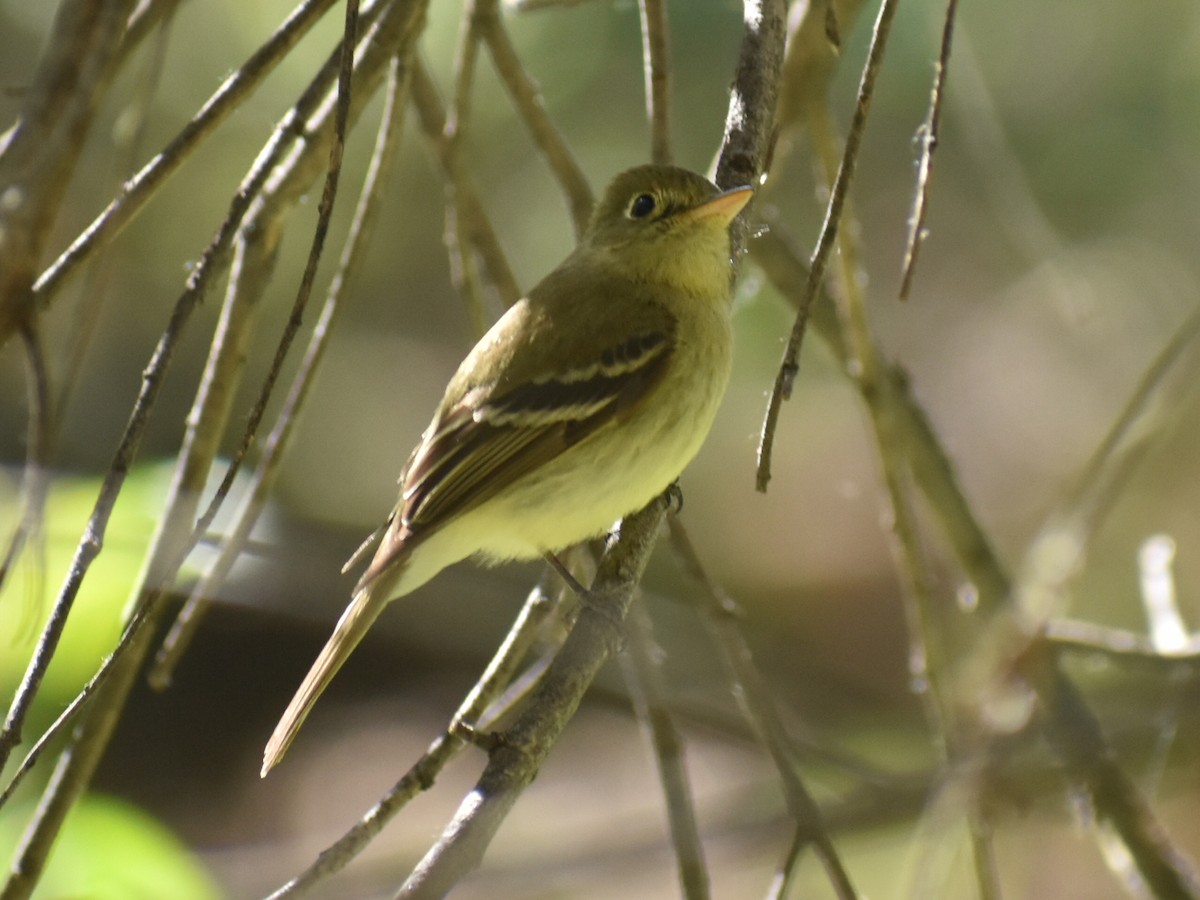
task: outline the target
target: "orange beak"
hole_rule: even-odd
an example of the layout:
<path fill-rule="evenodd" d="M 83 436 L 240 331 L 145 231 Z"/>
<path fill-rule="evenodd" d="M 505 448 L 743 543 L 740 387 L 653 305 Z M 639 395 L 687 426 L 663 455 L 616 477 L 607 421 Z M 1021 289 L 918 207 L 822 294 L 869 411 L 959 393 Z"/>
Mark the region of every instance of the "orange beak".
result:
<path fill-rule="evenodd" d="M 691 220 L 701 220 L 714 218 L 727 226 L 749 201 L 753 194 L 753 188 L 748 186 L 742 186 L 725 191 L 700 205 L 683 213 L 680 218 Z"/>

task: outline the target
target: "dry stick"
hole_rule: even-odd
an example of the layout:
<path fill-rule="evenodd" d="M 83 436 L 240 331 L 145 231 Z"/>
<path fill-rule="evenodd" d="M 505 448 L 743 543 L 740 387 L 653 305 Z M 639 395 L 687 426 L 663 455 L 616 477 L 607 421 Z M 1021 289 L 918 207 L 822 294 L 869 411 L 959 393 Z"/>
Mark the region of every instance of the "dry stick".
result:
<path fill-rule="evenodd" d="M 1192 632 L 1186 645 L 1174 652 L 1163 653 L 1148 636 L 1126 630 L 1097 625 L 1090 622 L 1068 619 L 1054 619 L 1046 624 L 1045 636 L 1056 652 L 1069 652 L 1085 656 L 1094 655 L 1115 663 L 1144 665 L 1157 672 L 1166 680 L 1181 672 L 1192 678 L 1200 662 L 1200 636 Z"/>
<path fill-rule="evenodd" d="M 58 8 L 49 42 L 28 90 L 15 127 L 6 134 L 0 148 L 0 184 L 4 196 L 0 206 L 0 346 L 34 315 L 32 287 L 38 262 L 89 131 L 93 116 L 117 69 L 117 50 L 133 4 L 132 0 L 97 3 L 87 0 L 66 0 Z"/>
<path fill-rule="evenodd" d="M 683 740 L 679 733 L 668 705 L 659 660 L 662 652 L 654 637 L 652 624 L 643 605 L 633 603 L 625 620 L 627 641 L 620 659 L 636 716 L 649 739 L 665 798 L 672 844 L 675 854 L 682 896 L 688 900 L 701 900 L 710 896 L 710 884 L 687 774 Z"/>
<path fill-rule="evenodd" d="M 28 400 L 28 415 L 26 435 L 27 447 L 20 491 L 20 517 L 6 543 L 3 557 L 0 561 L 0 594 L 26 546 L 32 544 L 38 557 L 27 567 L 29 578 L 27 599 L 22 608 L 16 631 L 16 640 L 23 643 L 31 637 L 44 610 L 45 543 L 41 538 L 48 484 L 48 462 L 50 458 L 50 436 L 53 428 L 45 354 L 38 336 L 36 320 L 32 318 L 18 326 L 26 364 L 26 384 Z"/>
<path fill-rule="evenodd" d="M 445 178 L 452 183 L 456 201 L 456 208 L 470 245 L 479 255 L 488 279 L 498 293 L 506 308 L 520 299 L 521 292 L 469 175 L 458 154 L 454 153 L 445 137 L 446 115 L 432 79 L 424 62 L 418 59 L 414 63 L 412 75 L 412 98 L 421 122 L 422 129 L 434 147 Z"/>
<path fill-rule="evenodd" d="M 46 366 L 36 333 L 35 305 L 32 287 L 37 266 L 88 133 L 95 110 L 120 65 L 117 49 L 133 2 L 127 0 L 95 5 L 87 0 L 69 0 L 59 7 L 46 51 L 39 64 L 15 125 L 0 140 L 0 348 L 14 332 L 21 336 L 27 360 L 27 378 L 37 379 L 29 384 L 28 452 L 22 488 L 22 515 L 4 550 L 0 574 L 0 589 L 27 542 L 40 532 L 45 492 L 45 471 L 49 462 L 51 421 Z M 21 632 L 43 612 L 40 589 L 23 610 Z"/>
<path fill-rule="evenodd" d="M 973 512 L 958 481 L 958 476 L 924 411 L 911 392 L 906 373 L 899 367 L 891 364 L 879 373 L 879 388 L 886 393 L 891 410 L 914 479 L 944 535 L 978 593 L 980 611 L 987 616 L 1005 609 L 1010 587 L 1008 576 L 989 540 Z M 795 301 L 803 294 L 810 272 L 803 253 L 788 234 L 786 226 L 767 208 L 758 211 L 769 227 L 751 246 L 752 257 L 783 296 Z M 847 355 L 835 313 L 822 289 L 811 309 L 811 324 L 845 368 Z"/>
<path fill-rule="evenodd" d="M 143 384 L 113 460 L 106 475 L 67 576 L 0 733 L 0 769 L 20 739 L 21 727 L 58 643 L 67 618 L 90 564 L 99 553 L 113 507 L 137 453 L 148 417 L 183 330 L 198 304 L 203 300 L 213 280 L 228 263 L 232 242 L 256 197 L 287 148 L 302 130 L 301 126 L 320 103 L 337 71 L 336 56 L 281 121 L 235 194 L 226 217 L 190 275 L 184 293 L 177 299 L 172 315 L 143 374 Z M 184 557 L 177 553 L 178 563 L 172 563 L 167 569 L 181 565 Z"/>
<path fill-rule="evenodd" d="M 639 0 L 640 21 L 641 25 L 647 115 L 651 131 L 651 160 L 656 164 L 668 164 L 672 162 L 670 130 L 670 47 L 665 0 Z"/>
<path fill-rule="evenodd" d="M 301 326 L 322 256 L 339 184 L 346 134 L 354 97 L 351 86 L 359 23 L 359 0 L 347 0 L 340 60 L 334 119 L 328 158 L 328 166 L 311 245 L 296 297 L 255 403 L 249 412 L 241 441 L 205 512 L 196 522 L 190 543 L 195 546 L 209 529 L 230 490 L 244 460 L 256 438 L 258 430 L 290 349 Z M 259 244 L 262 234 L 277 234 L 282 230 L 280 223 L 286 212 L 299 198 L 303 183 L 309 183 L 307 168 L 315 173 L 316 153 L 307 152 L 292 159 L 308 159 L 309 165 L 287 165 L 284 179 L 276 178 L 271 189 L 260 197 L 257 208 L 248 218 L 243 231 L 250 245 Z M 260 268 L 265 275 L 273 266 L 276 242 L 268 238 L 270 263 Z M 246 293 L 249 304 L 256 306 L 260 291 Z M 369 46 L 372 39 L 369 35 L 364 43 Z M 366 87 L 373 92 L 376 82 Z"/>
<path fill-rule="evenodd" d="M 948 0 L 943 23 L 942 37 L 927 117 L 920 130 L 922 152 L 920 157 L 912 212 L 909 217 L 909 231 L 905 249 L 899 298 L 903 301 L 908 298 L 919 252 L 926 236 L 925 222 L 927 216 L 933 157 L 939 142 L 941 113 L 957 8 L 957 0 Z"/>
<path fill-rule="evenodd" d="M 29 369 L 31 403 L 27 442 L 28 452 L 22 489 L 23 512 L 17 528 L 8 543 L 0 569 L 0 593 L 26 545 L 33 543 L 43 558 L 45 550 L 39 539 L 47 485 L 46 474 L 57 429 L 66 418 L 68 402 L 96 327 L 105 294 L 109 265 L 93 267 L 81 293 L 80 306 L 71 317 L 67 336 L 56 342 L 68 347 L 66 369 L 62 374 L 54 406 L 50 405 L 47 365 L 34 332 L 33 320 L 22 329 Z M 140 91 L 128 108 L 136 112 L 138 124 L 129 140 L 113 142 L 124 146 L 121 156 L 132 156 L 145 126 L 145 114 L 158 84 L 165 57 L 168 28 L 164 27 L 159 34 L 146 72 L 139 80 Z M 29 636 L 43 610 L 44 558 L 41 565 L 34 563 L 30 594 L 17 634 L 23 637 Z M 176 1 L 157 3 L 163 14 L 155 19 L 168 21 Z M 132 43 L 127 32 L 122 43 L 123 49 Z M 131 168 L 133 162 L 131 158 L 121 169 Z M 118 65 L 125 55 L 118 52 Z M 140 20 L 150 18 L 147 12 Z"/>
<path fill-rule="evenodd" d="M 154 194 L 191 154 L 264 79 L 332 4 L 335 0 L 305 0 L 258 50 L 245 63 L 229 76 L 174 139 L 124 185 L 121 192 L 105 209 L 39 277 L 33 288 L 35 301 L 41 306 L 48 304 L 76 271 L 79 264 L 98 248 L 109 242 L 139 213 Z"/>
<path fill-rule="evenodd" d="M 471 326 L 471 337 L 478 340 L 486 331 L 488 324 L 483 297 L 484 293 L 469 235 L 467 223 L 470 217 L 468 198 L 461 194 L 454 179 L 444 180 L 445 208 L 444 241 L 447 252 L 452 285 L 464 302 Z M 462 174 L 465 168 L 461 161 L 461 151 L 469 119 L 470 103 L 479 47 L 479 21 L 474 0 L 469 0 L 464 5 L 454 66 L 453 106 L 443 128 L 445 167 L 448 171 Z"/>
<path fill-rule="evenodd" d="M 566 196 L 577 239 L 581 237 L 595 202 L 590 187 L 573 155 L 547 113 L 538 87 L 526 71 L 510 40 L 499 12 L 498 0 L 478 0 L 475 12 L 480 30 L 488 46 L 494 65 L 518 112 Z"/>
<path fill-rule="evenodd" d="M 849 186 L 852 181 L 876 80 L 886 46 L 898 0 L 883 0 L 874 27 L 868 56 L 860 80 L 855 108 L 840 165 L 834 182 L 817 246 L 814 251 L 804 291 L 800 296 L 799 307 L 801 311 L 794 322 L 771 394 L 760 437 L 756 478 L 756 488 L 764 493 L 770 479 L 773 442 L 782 403 L 790 398 L 798 368 L 798 354 L 806 326 L 807 311 L 820 283 L 833 248 Z"/>
<path fill-rule="evenodd" d="M 158 652 L 148 679 L 157 690 L 170 685 L 174 670 L 191 641 L 209 607 L 210 598 L 216 596 L 233 565 L 247 545 L 249 535 L 262 512 L 298 420 L 350 285 L 358 274 L 377 216 L 382 191 L 398 144 L 406 101 L 407 70 L 395 56 L 389 74 L 389 86 L 373 153 L 339 265 L 304 356 L 257 465 L 246 494 L 235 513 L 232 525 L 222 540 L 218 556 L 194 588 Z"/>
<path fill-rule="evenodd" d="M 380 830 L 415 797 L 432 786 L 440 772 L 466 744 L 466 738 L 474 724 L 482 721 L 498 696 L 515 678 L 523 661 L 555 607 L 548 586 L 543 582 L 534 587 L 508 633 L 480 679 L 455 713 L 447 730 L 435 739 L 427 750 L 390 791 L 383 797 L 339 840 L 321 852 L 311 866 L 271 894 L 269 900 L 275 900 L 300 893 L 341 870 L 363 850 Z"/>
<path fill-rule="evenodd" d="M 149 33 L 163 21 L 173 16 L 181 0 L 141 0 L 130 16 L 118 53 L 119 57 L 123 62 Z"/>
<path fill-rule="evenodd" d="M 84 359 L 95 335 L 107 295 L 114 255 L 101 253 L 90 265 L 80 290 L 76 307 L 71 312 L 69 330 L 59 342 L 68 348 L 64 370 L 60 378 L 55 405 L 58 426 L 67 419 L 70 401 L 78 382 Z M 115 131 L 113 142 L 113 155 L 108 178 L 122 178 L 133 170 L 139 158 L 149 119 L 149 112 L 162 80 L 173 16 L 178 0 L 156 4 L 163 8 L 161 16 L 155 16 L 159 23 L 145 68 L 138 77 L 134 95 L 122 113 L 122 121 L 132 113 L 135 124 L 132 129 Z M 128 33 L 121 47 L 130 43 Z"/>
<path fill-rule="evenodd" d="M 592 602 L 585 604 L 572 631 L 516 723 L 491 750 L 487 767 L 451 822 L 409 878 L 399 896 L 410 898 L 440 898 L 477 864 L 516 799 L 534 777 L 604 661 L 616 650 L 618 633 L 614 623 L 622 621 L 654 543 L 664 514 L 662 501 L 658 500 L 624 519 L 618 537 L 603 558 L 590 593 Z M 786 14 L 783 2 L 747 2 L 742 47 L 727 120 L 725 143 L 717 169 L 717 184 L 724 185 L 753 183 L 758 176 L 772 133 L 779 68 L 782 60 Z M 742 252 L 746 230 L 744 224 L 733 231 L 735 258 Z"/>
<path fill-rule="evenodd" d="M 13 700 L 0 737 L 0 769 L 4 765 L 11 751 L 20 741 L 23 722 L 59 641 L 68 615 L 89 567 L 101 550 L 108 521 L 125 478 L 136 457 L 147 421 L 177 344 L 191 315 L 228 259 L 232 239 L 253 197 L 265 182 L 274 152 L 260 156 L 260 164 L 252 169 L 236 194 L 226 218 L 189 277 L 187 287 L 176 303 L 169 321 L 143 374 L 142 384 L 124 433 L 100 488 L 93 510 L 77 548 L 66 578 L 22 682 Z M 278 150 L 293 130 L 290 122 L 288 128 L 275 131 L 273 149 Z"/>
<path fill-rule="evenodd" d="M 847 356 L 846 366 L 867 406 L 892 518 L 889 542 L 901 579 L 911 645 L 910 662 L 911 673 L 926 683 L 926 712 L 944 764 L 957 767 L 961 759 L 980 755 L 967 742 L 953 707 L 953 696 L 949 686 L 951 661 L 943 645 L 943 630 L 934 603 L 932 580 L 919 537 L 908 470 L 890 405 L 875 402 L 886 367 L 871 331 L 858 272 L 858 249 L 849 229 L 839 229 L 836 237 L 838 286 L 835 303 Z M 966 812 L 980 900 L 991 900 L 999 895 L 999 883 L 991 841 L 991 829 L 976 792 L 968 792 L 971 801 Z M 837 143 L 824 94 L 812 94 L 807 119 L 815 152 L 822 164 L 826 185 L 833 183 L 837 160 Z M 850 221 L 854 218 L 848 191 L 842 215 Z"/>
<path fill-rule="evenodd" d="M 1031 646 L 1020 660 L 1021 672 L 1035 690 L 1043 709 L 1042 726 L 1054 747 L 1067 764 L 1071 775 L 1087 787 L 1100 818 L 1113 822 L 1150 885 L 1164 896 L 1189 896 L 1194 880 L 1189 868 L 1123 773 L 1119 770 L 1099 724 L 1072 683 L 1054 667 L 1053 648 L 1044 642 Z M 991 619 L 1011 610 L 1012 582 L 967 503 L 952 467 L 924 413 L 910 393 L 904 373 L 893 367 L 886 369 L 874 401 L 888 407 L 913 474 L 947 540 L 978 594 L 978 614 Z M 782 294 L 798 293 L 809 278 L 806 263 L 787 242 L 784 228 L 776 225 L 753 245 L 755 258 Z M 814 325 L 843 360 L 846 352 L 825 304 L 814 307 Z"/>
<path fill-rule="evenodd" d="M 44 558 L 45 547 L 39 543 L 39 535 L 45 499 L 46 473 L 54 439 L 53 432 L 65 418 L 70 387 L 76 382 L 80 365 L 95 326 L 104 293 L 105 270 L 98 266 L 82 293 L 83 313 L 72 315 L 69 336 L 62 342 L 69 346 L 67 369 L 62 375 L 55 402 L 51 408 L 47 367 L 32 319 L 22 332 L 28 366 L 30 409 L 27 444 L 28 450 L 21 494 L 23 513 L 0 564 L 0 591 L 25 546 L 32 543 Z M 146 72 L 139 80 L 141 90 L 130 106 L 137 111 L 138 125 L 125 145 L 125 155 L 132 155 L 145 124 L 145 115 L 165 59 L 167 28 L 161 28 Z M 168 20 L 179 0 L 157 0 L 134 11 L 113 63 L 119 67 L 152 25 Z M 24 611 L 29 620 L 19 623 L 17 635 L 25 635 L 42 613 L 44 573 L 44 561 L 32 566 L 32 584 Z M 124 168 L 133 166 L 130 158 Z"/>
<path fill-rule="evenodd" d="M 786 900 L 791 894 L 792 886 L 799 868 L 799 863 L 808 844 L 807 836 L 800 829 L 796 829 L 782 863 L 778 868 L 766 895 L 766 900 Z"/>
<path fill-rule="evenodd" d="M 848 875 L 837 853 L 816 802 L 798 775 L 794 744 L 778 714 L 770 690 L 763 680 L 739 625 L 742 615 L 736 603 L 708 574 L 679 516 L 669 519 L 672 546 L 685 571 L 701 588 L 700 609 L 705 626 L 720 652 L 744 715 L 760 743 L 769 754 L 783 783 L 785 800 L 796 830 L 795 838 L 800 850 L 812 844 L 839 898 L 852 898 L 856 895 Z"/>
<path fill-rule="evenodd" d="M 122 660 L 133 641 L 139 638 L 147 617 L 145 608 L 134 613 L 121 635 L 117 644 L 77 694 L 38 738 L 14 771 L 8 783 L 0 793 L 0 809 L 9 801 L 21 783 L 37 764 L 48 747 L 71 726 L 84 707 L 89 703 L 99 687 L 109 679 L 114 666 Z"/>
<path fill-rule="evenodd" d="M 625 519 L 601 561 L 591 593 L 592 601 L 583 605 L 575 626 L 515 723 L 493 744 L 486 767 L 475 788 L 464 798 L 451 824 L 418 865 L 397 896 L 412 900 L 442 897 L 481 860 L 484 852 L 523 789 L 530 783 L 601 666 L 619 647 L 621 637 L 618 626 L 631 602 L 664 516 L 665 504 L 658 499 L 642 511 Z"/>
<path fill-rule="evenodd" d="M 149 651 L 152 632 L 166 610 L 162 601 L 162 576 L 170 574 L 183 558 L 172 552 L 183 543 L 161 543 L 162 551 L 151 561 L 145 582 L 149 588 L 145 617 L 138 617 L 138 634 L 131 639 L 121 664 L 113 667 L 110 679 L 98 689 L 91 710 L 62 756 L 17 856 L 3 897 L 26 897 L 39 879 L 52 843 L 68 810 L 86 787 L 118 721 L 140 664 Z M 123 455 L 140 440 L 148 399 L 151 403 L 161 377 L 160 355 L 168 357 L 183 323 L 193 309 L 199 292 L 190 288 L 179 304 L 145 379 L 129 432 L 137 439 L 124 441 L 107 479 L 94 518 L 101 517 L 105 523 L 129 462 Z M 296 114 L 299 106 L 293 107 L 257 161 L 246 191 L 235 198 L 234 209 L 192 276 L 192 284 L 206 284 L 216 260 L 228 252 L 229 242 L 249 203 L 271 169 L 278 143 L 293 135 L 295 124 L 305 120 Z M 377 25 L 362 43 L 366 49 L 358 61 L 361 89 L 369 94 L 371 82 L 378 83 L 379 71 L 402 34 L 414 37 L 414 21 L 420 21 L 423 7 L 395 3 L 387 6 Z M 86 565 L 74 564 L 64 591 L 72 601 Z M 99 545 L 85 539 L 76 555 L 89 564 Z M 179 531 L 178 518 L 164 519 L 164 523 Z M 320 95 L 305 95 L 304 102 L 316 102 Z M 305 145 L 311 148 L 319 139 Z"/>

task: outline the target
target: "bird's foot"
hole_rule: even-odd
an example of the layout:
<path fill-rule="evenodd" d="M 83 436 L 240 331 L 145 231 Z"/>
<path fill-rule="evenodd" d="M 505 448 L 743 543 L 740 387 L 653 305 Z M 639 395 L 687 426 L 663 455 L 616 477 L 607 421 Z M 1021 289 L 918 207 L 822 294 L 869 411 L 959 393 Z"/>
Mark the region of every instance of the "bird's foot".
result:
<path fill-rule="evenodd" d="M 583 586 L 555 554 L 545 553 L 546 559 L 578 598 L 582 606 L 596 614 L 611 625 L 619 643 L 624 644 L 624 626 L 622 618 L 613 608 L 612 603 L 608 602 L 601 592 Z"/>
<path fill-rule="evenodd" d="M 673 513 L 677 515 L 682 513 L 684 505 L 684 496 L 678 479 L 675 479 L 666 489 L 661 496 L 668 514 Z"/>

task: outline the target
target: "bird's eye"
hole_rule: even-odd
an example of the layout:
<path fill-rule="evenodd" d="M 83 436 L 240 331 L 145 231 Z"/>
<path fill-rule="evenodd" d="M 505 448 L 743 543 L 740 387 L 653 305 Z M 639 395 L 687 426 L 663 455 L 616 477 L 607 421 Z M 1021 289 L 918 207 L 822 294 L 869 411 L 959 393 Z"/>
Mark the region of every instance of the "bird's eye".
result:
<path fill-rule="evenodd" d="M 627 215 L 633 219 L 642 219 L 647 217 L 656 210 L 657 203 L 656 199 L 652 194 L 646 193 L 638 195 L 631 201 Z"/>

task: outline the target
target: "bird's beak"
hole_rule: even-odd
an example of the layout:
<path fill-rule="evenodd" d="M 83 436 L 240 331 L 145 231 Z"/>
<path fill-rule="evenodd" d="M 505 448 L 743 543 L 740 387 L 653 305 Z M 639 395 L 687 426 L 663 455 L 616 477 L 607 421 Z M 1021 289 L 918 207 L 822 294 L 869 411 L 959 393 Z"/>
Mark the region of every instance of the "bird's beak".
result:
<path fill-rule="evenodd" d="M 702 204 L 683 213 L 680 217 L 687 220 L 704 220 L 712 218 L 727 226 L 748 202 L 753 194 L 753 188 L 748 186 L 742 186 L 725 191 L 706 201 Z"/>

